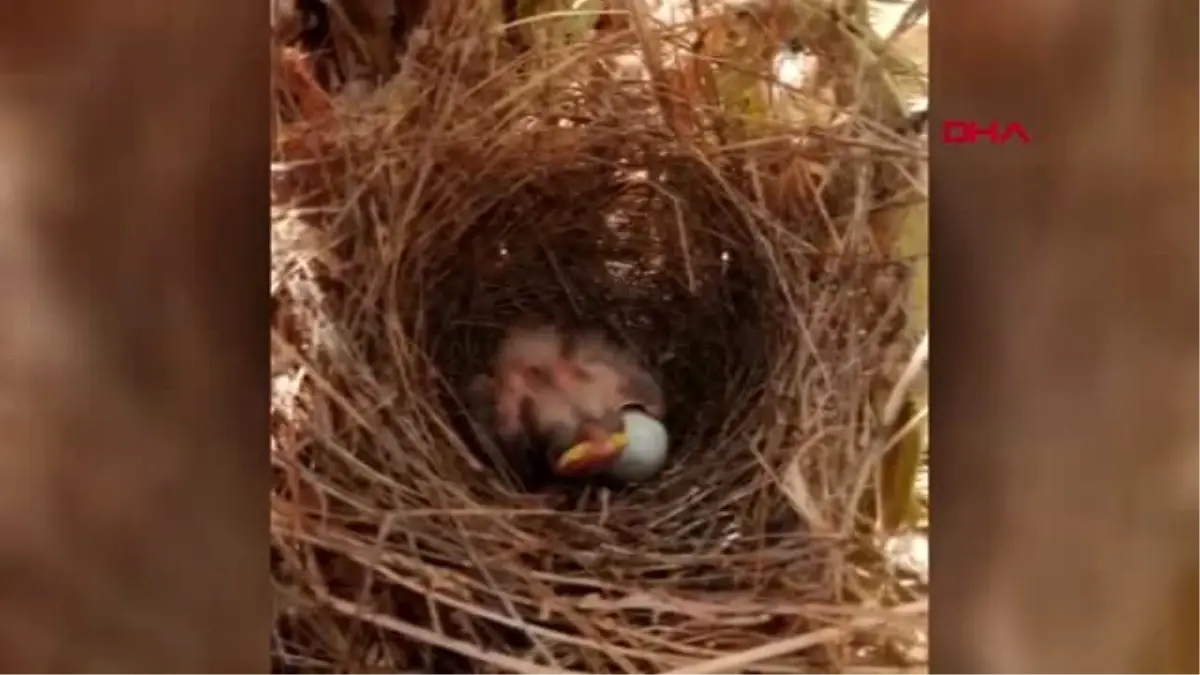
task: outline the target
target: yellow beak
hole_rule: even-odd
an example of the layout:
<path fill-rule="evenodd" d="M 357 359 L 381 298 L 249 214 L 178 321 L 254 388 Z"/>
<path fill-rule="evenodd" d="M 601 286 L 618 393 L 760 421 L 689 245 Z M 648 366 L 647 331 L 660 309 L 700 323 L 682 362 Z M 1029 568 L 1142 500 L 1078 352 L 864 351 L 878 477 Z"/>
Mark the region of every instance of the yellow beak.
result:
<path fill-rule="evenodd" d="M 586 441 L 575 445 L 570 448 L 559 457 L 555 465 L 558 472 L 569 475 L 586 475 L 605 464 L 613 457 L 621 453 L 628 446 L 628 438 L 625 433 L 619 432 L 610 436 L 606 442 L 602 444 L 591 441 Z"/>

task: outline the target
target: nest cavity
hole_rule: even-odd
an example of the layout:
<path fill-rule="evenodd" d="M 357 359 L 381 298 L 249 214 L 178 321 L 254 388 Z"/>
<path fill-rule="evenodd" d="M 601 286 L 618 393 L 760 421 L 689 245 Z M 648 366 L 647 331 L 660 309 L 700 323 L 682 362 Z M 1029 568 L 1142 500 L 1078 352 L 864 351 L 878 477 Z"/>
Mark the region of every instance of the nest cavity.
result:
<path fill-rule="evenodd" d="M 274 573 L 281 596 L 275 648 L 280 669 L 329 672 L 649 672 L 685 667 L 851 620 L 877 566 L 856 535 L 877 429 L 871 412 L 877 384 L 901 342 L 903 267 L 883 254 L 865 221 L 872 195 L 852 176 L 886 160 L 851 153 L 825 130 L 772 129 L 754 142 L 721 139 L 738 122 L 710 109 L 663 115 L 664 98 L 651 84 L 593 77 L 585 62 L 519 60 L 472 37 L 459 23 L 430 21 L 391 83 L 350 105 L 336 100 L 325 117 L 279 126 L 274 177 L 273 353 Z M 530 486 L 488 444 L 479 442 L 460 402 L 463 385 L 486 366 L 506 326 L 530 317 L 600 329 L 636 350 L 662 381 L 668 398 L 672 459 L 661 478 L 617 491 Z M 833 668 L 865 645 L 829 638 L 717 669 L 771 672 Z M 835 135 L 853 139 L 867 133 L 851 119 Z"/>

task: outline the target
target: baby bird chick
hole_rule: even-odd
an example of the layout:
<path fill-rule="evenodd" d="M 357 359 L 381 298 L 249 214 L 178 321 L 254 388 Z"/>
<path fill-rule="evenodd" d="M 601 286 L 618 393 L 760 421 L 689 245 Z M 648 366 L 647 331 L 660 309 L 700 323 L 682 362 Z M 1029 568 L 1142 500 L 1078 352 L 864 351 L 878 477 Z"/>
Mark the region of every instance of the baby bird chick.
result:
<path fill-rule="evenodd" d="M 557 401 L 554 389 L 560 390 L 569 385 L 570 375 L 564 356 L 565 343 L 561 334 L 551 326 L 513 327 L 500 344 L 494 362 L 493 396 L 495 409 L 495 430 L 503 443 L 516 443 L 524 435 L 537 435 L 545 429 L 526 430 L 529 414 L 524 408 L 537 402 L 534 419 L 547 418 L 541 426 L 566 415 L 569 407 L 564 401 Z M 545 414 L 539 414 L 542 407 L 547 407 Z"/>
<path fill-rule="evenodd" d="M 629 352 L 618 349 L 594 333 L 568 337 L 551 326 L 511 328 L 498 349 L 491 375 L 478 375 L 467 393 L 475 417 L 493 430 L 502 446 L 519 456 L 536 448 L 546 451 L 551 471 L 563 477 L 607 476 L 623 481 L 644 481 L 659 472 L 667 460 L 667 432 L 660 419 L 666 410 L 661 387 Z M 513 456 L 522 462 L 538 458 Z"/>
<path fill-rule="evenodd" d="M 497 442 L 509 457 L 509 463 L 528 478 L 538 475 L 540 469 L 553 470 L 551 459 L 584 437 L 604 442 L 609 435 L 594 425 L 586 424 L 566 391 L 573 386 L 574 371 L 566 359 L 564 336 L 554 327 L 522 325 L 510 329 L 498 347 L 489 372 L 475 377 L 465 393 L 470 414 Z"/>
<path fill-rule="evenodd" d="M 665 401 L 661 387 L 630 352 L 618 348 L 593 332 L 577 337 L 570 346 L 568 357 L 573 381 L 566 391 L 583 418 L 579 442 L 555 460 L 555 472 L 568 476 L 586 476 L 602 474 L 627 482 L 640 482 L 655 476 L 666 464 L 669 439 L 661 418 L 665 413 Z"/>

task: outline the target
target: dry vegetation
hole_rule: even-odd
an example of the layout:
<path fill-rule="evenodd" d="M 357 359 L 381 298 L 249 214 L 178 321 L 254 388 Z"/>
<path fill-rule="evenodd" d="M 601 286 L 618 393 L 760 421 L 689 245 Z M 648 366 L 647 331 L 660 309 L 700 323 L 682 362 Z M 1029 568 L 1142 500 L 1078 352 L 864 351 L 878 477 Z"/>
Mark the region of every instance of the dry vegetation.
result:
<path fill-rule="evenodd" d="M 911 668 L 925 620 L 921 591 L 891 572 L 880 554 L 880 464 L 891 433 L 876 414 L 915 340 L 905 326 L 909 267 L 896 253 L 897 234 L 871 215 L 913 197 L 921 144 L 902 130 L 892 101 L 856 92 L 856 113 L 779 123 L 770 111 L 730 101 L 729 68 L 744 92 L 760 92 L 769 73 L 701 54 L 681 57 L 674 46 L 689 34 L 635 11 L 603 32 L 532 48 L 501 36 L 480 2 L 434 0 L 407 42 L 396 75 L 370 93 L 327 93 L 304 73 L 313 64 L 279 51 L 273 178 L 273 463 L 278 473 L 272 515 L 274 577 L 279 593 L 275 667 L 294 672 L 829 672 Z M 454 392 L 483 365 L 507 321 L 529 314 L 599 326 L 637 346 L 666 382 L 676 458 L 660 481 L 615 493 L 523 486 L 473 433 Z M 617 78 L 611 64 L 645 52 L 645 77 Z M 746 16 L 710 19 L 709 36 Z"/>

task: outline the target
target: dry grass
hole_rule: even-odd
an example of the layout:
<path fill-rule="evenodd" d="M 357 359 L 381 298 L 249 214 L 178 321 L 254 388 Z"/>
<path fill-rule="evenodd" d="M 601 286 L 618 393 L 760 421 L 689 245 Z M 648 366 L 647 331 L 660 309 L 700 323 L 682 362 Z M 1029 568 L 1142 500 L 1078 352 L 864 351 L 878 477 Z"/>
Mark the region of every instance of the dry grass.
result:
<path fill-rule="evenodd" d="M 881 439 L 874 401 L 911 345 L 901 343 L 905 270 L 866 222 L 874 203 L 900 193 L 895 176 L 910 173 L 914 143 L 857 118 L 829 130 L 758 126 L 755 135 L 731 135 L 741 121 L 646 82 L 620 82 L 595 72 L 598 59 L 626 49 L 637 32 L 617 33 L 555 53 L 517 56 L 486 35 L 475 3 L 446 1 L 413 39 L 397 78 L 367 98 L 321 118 L 279 125 L 274 168 L 273 461 L 278 478 L 272 501 L 273 565 L 280 601 L 275 647 L 278 669 L 321 672 L 832 672 L 906 667 L 901 651 L 924 628 L 924 602 L 887 573 L 862 522 Z M 472 431 L 454 393 L 481 368 L 507 322 L 527 314 L 601 327 L 641 350 L 666 383 L 676 458 L 659 481 L 615 494 L 560 488 L 530 491 Z"/>

